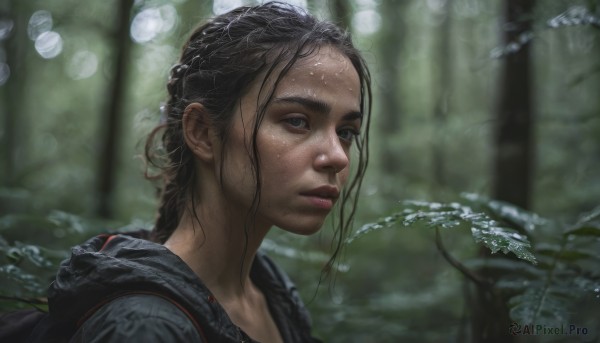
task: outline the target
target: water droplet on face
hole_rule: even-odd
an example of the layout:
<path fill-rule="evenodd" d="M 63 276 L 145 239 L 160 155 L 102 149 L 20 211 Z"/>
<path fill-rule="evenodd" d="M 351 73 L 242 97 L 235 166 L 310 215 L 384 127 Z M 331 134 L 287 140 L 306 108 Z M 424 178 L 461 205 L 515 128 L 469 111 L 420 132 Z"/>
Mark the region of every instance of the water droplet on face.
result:
<path fill-rule="evenodd" d="M 312 71 L 308 74 L 313 75 L 314 75 L 314 71 L 313 73 Z"/>
<path fill-rule="evenodd" d="M 321 77 L 321 80 L 324 80 L 324 73 Z"/>

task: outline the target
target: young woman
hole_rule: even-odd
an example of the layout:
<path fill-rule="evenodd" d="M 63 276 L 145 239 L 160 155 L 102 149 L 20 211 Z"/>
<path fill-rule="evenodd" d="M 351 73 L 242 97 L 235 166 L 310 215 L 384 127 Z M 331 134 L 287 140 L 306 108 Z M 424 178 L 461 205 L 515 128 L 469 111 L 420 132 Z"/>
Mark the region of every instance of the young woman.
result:
<path fill-rule="evenodd" d="M 272 226 L 305 236 L 317 232 L 335 205 L 338 209 L 335 257 L 349 228 L 366 163 L 366 147 L 370 110 L 370 77 L 363 60 L 347 34 L 331 23 L 318 21 L 302 10 L 280 3 L 269 3 L 255 7 L 243 7 L 216 17 L 196 30 L 185 45 L 179 63 L 172 68 L 168 89 L 170 98 L 164 109 L 164 122 L 149 138 L 146 152 L 150 162 L 162 169 L 163 185 L 159 215 L 150 240 L 123 235 L 99 236 L 73 249 L 72 257 L 63 263 L 49 294 L 51 316 L 64 326 L 65 332 L 76 331 L 72 341 L 95 342 L 311 342 L 311 324 L 307 313 L 294 287 L 285 274 L 257 249 Z M 153 148 L 156 134 L 163 134 L 158 149 Z"/>

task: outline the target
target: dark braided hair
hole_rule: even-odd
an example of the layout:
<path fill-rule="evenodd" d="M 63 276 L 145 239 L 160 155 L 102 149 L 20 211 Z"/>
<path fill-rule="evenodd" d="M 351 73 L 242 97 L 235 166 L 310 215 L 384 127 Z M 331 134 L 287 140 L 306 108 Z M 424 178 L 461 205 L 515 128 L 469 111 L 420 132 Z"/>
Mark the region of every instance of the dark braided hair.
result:
<path fill-rule="evenodd" d="M 241 7 L 216 17 L 196 29 L 184 46 L 179 63 L 172 67 L 167 87 L 169 98 L 163 110 L 163 122 L 149 134 L 146 144 L 145 154 L 150 165 L 161 169 L 161 173 L 147 178 L 162 178 L 161 199 L 158 216 L 153 232 L 153 239 L 163 244 L 176 228 L 185 211 L 191 211 L 197 221 L 194 195 L 196 176 L 193 153 L 185 143 L 182 127 L 182 119 L 185 108 L 191 103 L 198 102 L 206 108 L 223 144 L 227 142 L 229 127 L 235 107 L 239 104 L 244 93 L 259 76 L 264 74 L 261 86 L 261 93 L 266 87 L 266 81 L 273 75 L 275 82 L 265 101 L 258 105 L 249 153 L 252 161 L 256 190 L 245 229 L 247 234 L 260 200 L 261 178 L 256 138 L 264 114 L 278 84 L 297 60 L 309 56 L 323 46 L 333 46 L 349 59 L 359 75 L 361 86 L 361 110 L 363 114 L 364 132 L 356 141 L 359 157 L 354 176 L 342 193 L 341 203 L 338 208 L 340 218 L 336 232 L 337 241 L 329 265 L 333 263 L 349 230 L 355 212 L 357 196 L 368 160 L 367 144 L 371 105 L 370 74 L 361 55 L 353 45 L 349 34 L 331 23 L 317 20 L 303 10 L 283 3 L 271 2 L 252 7 Z M 162 143 L 155 146 L 155 136 L 162 131 Z M 344 210 L 349 200 L 350 204 L 349 214 Z M 282 66 L 276 76 L 275 69 Z"/>

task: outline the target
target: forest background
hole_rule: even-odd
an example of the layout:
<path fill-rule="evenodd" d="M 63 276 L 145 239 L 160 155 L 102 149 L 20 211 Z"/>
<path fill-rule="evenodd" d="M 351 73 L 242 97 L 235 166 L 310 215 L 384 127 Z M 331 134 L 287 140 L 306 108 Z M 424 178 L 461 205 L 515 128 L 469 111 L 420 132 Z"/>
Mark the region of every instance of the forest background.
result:
<path fill-rule="evenodd" d="M 349 243 L 332 279 L 317 286 L 330 250 L 331 229 L 302 240 L 274 229 L 263 246 L 293 276 L 313 316 L 315 334 L 329 342 L 600 342 L 600 200 L 600 0 L 358 0 L 288 1 L 348 28 L 367 59 L 374 78 L 374 102 L 370 162 L 355 223 L 356 238 Z M 144 180 L 141 156 L 145 137 L 158 122 L 169 70 L 189 32 L 205 18 L 254 1 L 144 0 L 80 1 L 56 0 L 1 0 L 0 5 L 0 245 L 0 310 L 24 306 L 17 298 L 39 301 L 57 263 L 68 255 L 68 247 L 98 232 L 152 227 L 157 201 L 153 184 Z M 527 332 L 526 325 L 579 330 L 569 335 Z"/>

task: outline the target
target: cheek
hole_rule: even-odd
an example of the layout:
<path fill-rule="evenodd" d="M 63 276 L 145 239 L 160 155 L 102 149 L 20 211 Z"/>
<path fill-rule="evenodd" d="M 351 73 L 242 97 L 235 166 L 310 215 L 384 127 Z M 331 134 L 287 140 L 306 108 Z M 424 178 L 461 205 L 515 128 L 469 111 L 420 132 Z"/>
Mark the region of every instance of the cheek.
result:
<path fill-rule="evenodd" d="M 270 172 L 274 172 L 288 174 L 290 168 L 289 164 L 299 163 L 297 161 L 300 157 L 297 150 L 297 145 L 287 136 L 278 129 L 267 125 L 261 129 L 257 142 L 257 146 L 260 156 L 261 164 L 261 168 L 265 173 Z"/>
<path fill-rule="evenodd" d="M 272 181 L 280 182 L 282 180 L 290 181 L 295 174 L 300 168 L 301 161 L 305 160 L 299 154 L 295 152 L 293 147 L 286 143 L 279 140 L 274 140 L 270 142 L 261 142 L 266 144 L 259 145 L 259 150 L 261 157 L 261 169 L 263 176 L 263 180 L 265 185 Z"/>

